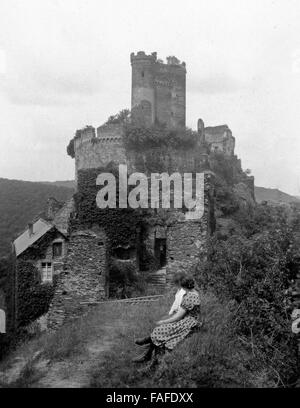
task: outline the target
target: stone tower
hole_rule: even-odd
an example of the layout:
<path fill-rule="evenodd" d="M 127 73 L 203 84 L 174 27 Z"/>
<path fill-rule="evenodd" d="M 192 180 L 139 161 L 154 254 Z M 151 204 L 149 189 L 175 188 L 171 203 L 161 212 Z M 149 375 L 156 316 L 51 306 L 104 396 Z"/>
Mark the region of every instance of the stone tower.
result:
<path fill-rule="evenodd" d="M 157 59 L 157 55 L 155 52 L 150 55 L 146 55 L 142 50 L 136 54 L 131 53 L 132 77 L 132 89 L 131 102 L 132 116 L 136 121 L 148 126 L 159 123 L 166 124 L 168 128 L 185 127 L 186 103 L 186 72 L 185 63 L 172 56 L 167 58 L 167 63 Z"/>

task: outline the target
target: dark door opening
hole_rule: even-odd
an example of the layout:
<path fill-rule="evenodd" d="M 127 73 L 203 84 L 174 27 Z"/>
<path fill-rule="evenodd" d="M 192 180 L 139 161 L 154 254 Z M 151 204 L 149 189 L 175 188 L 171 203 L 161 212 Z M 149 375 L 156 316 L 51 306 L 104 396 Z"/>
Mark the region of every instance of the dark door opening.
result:
<path fill-rule="evenodd" d="M 166 266 L 167 262 L 166 239 L 164 238 L 156 238 L 155 241 L 155 257 L 157 260 L 160 267 L 162 267 Z"/>

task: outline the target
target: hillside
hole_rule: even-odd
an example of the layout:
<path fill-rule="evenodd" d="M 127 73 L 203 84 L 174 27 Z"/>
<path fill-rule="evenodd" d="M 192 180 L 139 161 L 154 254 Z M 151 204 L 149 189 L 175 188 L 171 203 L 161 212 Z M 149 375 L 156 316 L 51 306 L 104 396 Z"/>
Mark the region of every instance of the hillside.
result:
<path fill-rule="evenodd" d="M 283 192 L 283 191 L 276 189 L 255 186 L 255 194 L 256 200 L 259 204 L 263 201 L 267 201 L 271 203 L 285 203 L 300 202 L 300 196 L 293 196 Z M 73 189 L 75 188 L 75 180 L 60 180 L 62 181 L 46 182 L 42 182 L 44 184 L 61 187 L 65 187 Z"/>
<path fill-rule="evenodd" d="M 32 182 L 17 180 L 12 180 L 0 178 L 0 257 L 6 256 L 10 250 L 10 243 L 16 236 L 20 232 L 26 227 L 27 223 L 44 210 L 49 197 L 54 197 L 58 200 L 64 202 L 72 196 L 73 192 L 71 188 L 59 186 L 51 183 L 47 184 L 38 182 Z"/>
<path fill-rule="evenodd" d="M 10 250 L 10 243 L 13 238 L 26 227 L 27 223 L 44 210 L 47 200 L 51 196 L 60 201 L 66 201 L 73 193 L 75 181 L 71 180 L 67 180 L 51 182 L 32 182 L 0 178 L 0 257 L 5 256 Z M 257 202 L 268 201 L 274 203 L 283 203 L 300 202 L 300 199 L 285 193 L 277 189 L 273 189 L 261 187 L 255 187 L 255 194 Z"/>
<path fill-rule="evenodd" d="M 54 186 L 60 187 L 64 187 L 74 189 L 75 185 L 75 181 L 73 180 L 60 180 L 62 181 L 47 182 L 49 181 L 41 182 L 41 183 Z"/>
<path fill-rule="evenodd" d="M 143 303 L 106 302 L 89 311 L 88 314 L 63 326 L 56 333 L 45 333 L 26 342 L 0 363 L 0 388 L 12 387 L 25 388 L 53 388 L 156 387 L 272 387 L 276 384 L 267 377 L 264 362 L 252 355 L 251 348 L 245 346 L 241 340 L 233 338 L 231 328 L 229 331 L 230 312 L 227 304 L 220 304 L 212 294 L 201 292 L 202 316 L 206 323 L 205 328 L 194 334 L 171 353 L 159 357 L 160 365 L 150 368 L 149 364 L 145 365 L 136 365 L 130 361 L 142 351 L 134 343 L 134 339 L 151 331 L 156 322 L 169 308 L 173 300 L 172 296 L 162 296 L 159 301 L 151 301 Z"/>
<path fill-rule="evenodd" d="M 277 189 L 266 188 L 262 187 L 257 187 L 256 185 L 255 190 L 255 194 L 256 200 L 259 204 L 263 201 L 268 201 L 268 202 L 277 204 L 284 203 L 289 204 L 287 203 L 298 202 L 300 203 L 300 199 L 298 197 L 292 196 Z"/>
<path fill-rule="evenodd" d="M 257 202 L 260 203 L 263 201 L 267 201 L 271 203 L 278 203 L 276 204 L 285 203 L 300 202 L 300 196 L 293 196 L 286 193 L 280 190 L 276 189 L 255 186 L 255 197 Z M 75 188 L 75 180 L 63 180 L 62 181 L 46 182 L 42 182 L 44 184 L 61 187 L 67 187 L 73 189 Z"/>

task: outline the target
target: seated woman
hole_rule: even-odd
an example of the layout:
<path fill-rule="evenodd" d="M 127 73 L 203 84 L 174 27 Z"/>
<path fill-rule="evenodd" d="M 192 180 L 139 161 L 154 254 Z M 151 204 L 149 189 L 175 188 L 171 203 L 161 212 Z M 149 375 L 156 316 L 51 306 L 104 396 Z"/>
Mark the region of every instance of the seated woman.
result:
<path fill-rule="evenodd" d="M 168 315 L 167 315 L 160 320 L 165 320 L 169 316 L 171 316 L 177 312 L 181 304 L 184 294 L 185 296 L 186 291 L 181 287 L 181 283 L 182 279 L 186 277 L 186 273 L 184 272 L 178 272 L 174 274 L 173 283 L 174 285 L 177 290 L 175 295 L 175 299 L 169 311 Z"/>
<path fill-rule="evenodd" d="M 142 362 L 150 360 L 154 349 L 161 350 L 165 349 L 168 350 L 172 350 L 178 343 L 186 338 L 191 332 L 195 328 L 200 324 L 199 320 L 200 306 L 200 297 L 198 292 L 194 289 L 195 285 L 195 281 L 192 277 L 186 276 L 181 278 L 181 286 L 186 292 L 183 298 L 180 306 L 177 312 L 168 318 L 157 322 L 157 327 L 152 332 L 150 336 L 143 339 L 136 340 L 135 343 L 141 346 L 144 345 L 148 345 L 143 354 L 133 359 L 134 362 Z"/>

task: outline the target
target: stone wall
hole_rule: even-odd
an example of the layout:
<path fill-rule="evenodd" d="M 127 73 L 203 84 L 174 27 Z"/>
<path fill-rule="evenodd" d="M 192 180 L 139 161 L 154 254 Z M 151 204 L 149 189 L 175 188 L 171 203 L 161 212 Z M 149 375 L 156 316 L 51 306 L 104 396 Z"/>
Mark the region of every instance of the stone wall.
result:
<path fill-rule="evenodd" d="M 83 136 L 76 137 L 75 142 L 75 178 L 77 183 L 78 172 L 79 170 L 104 167 L 111 162 L 120 163 L 126 163 L 126 158 L 125 149 L 123 144 L 122 129 L 119 125 L 105 125 L 97 128 L 97 138 L 93 132 L 89 132 L 90 138 L 87 137 L 85 133 L 83 138 Z"/>
<path fill-rule="evenodd" d="M 64 203 L 59 202 L 53 197 L 49 197 L 49 198 L 47 201 L 47 206 L 45 214 L 45 219 L 49 221 L 52 221 L 54 218 L 56 213 L 62 208 L 63 204 Z"/>
<path fill-rule="evenodd" d="M 65 234 L 68 234 L 69 224 L 70 217 L 74 210 L 74 201 L 73 197 L 68 201 L 63 205 L 63 206 L 55 215 L 54 220 L 53 218 L 53 223 L 59 231 L 60 231 Z"/>
<path fill-rule="evenodd" d="M 169 147 L 163 149 L 159 147 L 146 149 L 142 152 L 127 152 L 127 163 L 129 170 L 135 170 L 133 171 L 143 172 L 148 175 L 152 172 L 154 173 L 167 172 L 170 174 L 177 172 L 183 173 L 188 172 L 201 172 L 206 169 L 207 169 L 208 163 L 207 155 L 201 147 L 196 146 L 195 148 L 183 149 L 185 148 L 177 149 Z"/>
<path fill-rule="evenodd" d="M 61 325 L 67 320 L 80 316 L 89 303 L 95 302 L 105 298 L 107 291 L 107 266 L 106 243 L 106 237 L 103 231 L 99 230 L 94 231 L 90 230 L 73 232 L 69 239 L 68 252 L 65 260 L 64 269 L 57 278 L 56 286 L 54 296 L 50 305 L 47 317 L 47 325 L 48 329 L 55 329 Z"/>
<path fill-rule="evenodd" d="M 170 284 L 175 273 L 179 271 L 185 271 L 189 273 L 194 273 L 195 268 L 198 263 L 205 259 L 206 255 L 206 246 L 208 237 L 214 232 L 215 225 L 214 210 L 214 192 L 212 183 L 213 175 L 214 174 L 206 173 L 204 183 L 204 212 L 202 218 L 195 220 L 187 220 L 179 214 L 177 222 L 172 222 L 167 229 L 167 283 Z"/>
<path fill-rule="evenodd" d="M 167 57 L 167 63 L 157 59 L 156 53 L 147 56 L 142 50 L 136 54 L 131 53 L 132 77 L 132 99 L 131 108 L 134 114 L 144 115 L 143 109 L 137 110 L 135 108 L 148 102 L 150 110 L 147 108 L 145 112 L 152 120 L 152 124 L 157 122 L 166 124 L 170 128 L 175 128 L 179 126 L 185 126 L 186 104 L 186 73 L 185 62 L 181 63 L 176 57 Z"/>
<path fill-rule="evenodd" d="M 41 262 L 51 262 L 53 265 L 53 275 L 59 274 L 63 268 L 64 258 L 67 252 L 67 240 L 65 236 L 55 229 L 50 231 L 36 243 L 30 247 L 19 256 L 16 263 L 17 267 L 17 273 L 22 273 L 22 270 L 18 270 L 18 261 L 28 261 L 32 263 L 40 272 L 41 270 Z M 62 242 L 62 256 L 56 257 L 53 256 L 53 243 L 57 242 Z"/>
<path fill-rule="evenodd" d="M 226 124 L 221 126 L 209 127 L 204 128 L 204 133 L 205 141 L 209 144 L 210 152 L 220 151 L 229 156 L 234 155 L 235 143 L 235 139 L 232 135 L 231 131 Z"/>

